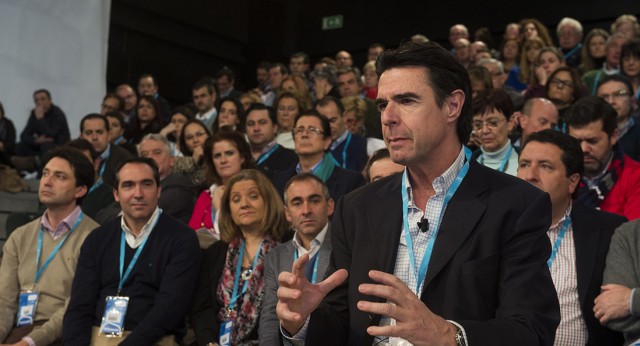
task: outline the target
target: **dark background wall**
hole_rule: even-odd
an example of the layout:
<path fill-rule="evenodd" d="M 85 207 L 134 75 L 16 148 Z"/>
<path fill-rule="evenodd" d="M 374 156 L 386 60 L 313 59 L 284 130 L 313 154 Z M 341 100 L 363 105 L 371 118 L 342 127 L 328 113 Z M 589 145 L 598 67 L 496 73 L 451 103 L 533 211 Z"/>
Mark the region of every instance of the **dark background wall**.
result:
<path fill-rule="evenodd" d="M 203 75 L 212 75 L 223 66 L 230 66 L 237 74 L 237 86 L 242 89 L 255 87 L 255 65 L 261 60 L 287 62 L 290 54 L 297 51 L 306 51 L 313 60 L 323 56 L 332 56 L 339 50 L 345 49 L 351 52 L 358 67 L 364 64 L 368 45 L 376 41 L 392 48 L 413 34 L 420 33 L 446 46 L 449 26 L 463 22 L 472 33 L 481 26 L 489 27 L 498 46 L 505 24 L 529 17 L 535 17 L 548 26 L 555 40 L 555 26 L 560 19 L 567 16 L 580 20 L 587 31 L 595 27 L 607 29 L 615 18 L 623 13 L 638 14 L 638 0 L 603 1 L 599 0 L 563 1 L 540 0 L 520 1 L 454 1 L 334 0 L 312 1 L 280 0 L 250 0 L 212 1 L 202 0 L 178 1 L 160 0 L 156 1 L 112 0 L 107 76 L 109 90 L 124 82 L 136 84 L 138 75 L 149 72 L 158 76 L 161 93 L 175 105 L 190 101 L 192 84 Z M 321 17 L 343 14 L 344 24 L 342 29 L 323 31 L 321 27 Z"/>

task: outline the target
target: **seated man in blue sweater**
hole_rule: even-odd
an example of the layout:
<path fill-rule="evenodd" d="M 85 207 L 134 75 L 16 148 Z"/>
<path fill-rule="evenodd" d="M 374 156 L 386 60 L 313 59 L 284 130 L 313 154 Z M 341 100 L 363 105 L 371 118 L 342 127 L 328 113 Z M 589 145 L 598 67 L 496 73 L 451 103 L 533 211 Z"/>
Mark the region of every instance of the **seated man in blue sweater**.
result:
<path fill-rule="evenodd" d="M 199 247 L 197 237 L 193 231 L 157 207 L 160 194 L 158 168 L 154 161 L 148 158 L 134 158 L 125 161 L 116 172 L 114 196 L 122 208 L 122 216 L 114 219 L 95 230 L 84 243 L 81 249 L 68 307 L 63 324 L 63 339 L 65 345 L 109 344 L 130 345 L 172 345 L 185 334 L 184 317 L 189 306 L 199 269 Z"/>

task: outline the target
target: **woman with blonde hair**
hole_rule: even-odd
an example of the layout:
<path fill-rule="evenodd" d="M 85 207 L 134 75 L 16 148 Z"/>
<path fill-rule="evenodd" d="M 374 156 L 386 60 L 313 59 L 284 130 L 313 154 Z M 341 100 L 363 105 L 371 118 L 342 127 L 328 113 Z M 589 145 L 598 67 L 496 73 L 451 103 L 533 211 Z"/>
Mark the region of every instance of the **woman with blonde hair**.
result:
<path fill-rule="evenodd" d="M 206 252 L 203 259 L 191 316 L 198 344 L 203 345 L 220 343 L 220 339 L 228 338 L 230 345 L 258 345 L 258 323 L 265 291 L 265 281 L 263 276 L 265 256 L 281 241 L 288 227 L 285 217 L 283 203 L 281 198 L 269 180 L 259 170 L 249 169 L 230 177 L 223 196 L 220 217 L 221 241 L 214 243 Z"/>
<path fill-rule="evenodd" d="M 302 77 L 294 75 L 289 75 L 283 79 L 280 89 L 278 92 L 280 94 L 287 92 L 293 93 L 298 95 L 300 99 L 302 109 L 309 109 L 312 105 L 312 101 L 308 86 L 306 82 Z"/>
<path fill-rule="evenodd" d="M 533 83 L 534 75 L 537 59 L 539 53 L 545 46 L 544 42 L 538 38 L 533 38 L 524 42 L 522 50 L 522 54 L 520 56 L 520 71 L 519 78 L 523 83 L 528 84 Z"/>

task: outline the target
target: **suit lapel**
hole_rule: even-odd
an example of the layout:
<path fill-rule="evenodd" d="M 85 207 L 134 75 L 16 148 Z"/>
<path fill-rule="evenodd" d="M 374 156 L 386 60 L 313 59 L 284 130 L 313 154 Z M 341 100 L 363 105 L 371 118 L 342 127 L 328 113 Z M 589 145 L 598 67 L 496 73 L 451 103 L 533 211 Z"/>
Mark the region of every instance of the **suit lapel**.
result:
<path fill-rule="evenodd" d="M 457 252 L 459 248 L 474 229 L 476 225 L 485 211 L 486 205 L 478 196 L 487 189 L 486 181 L 482 179 L 478 164 L 473 159 L 470 164 L 469 172 L 452 198 L 445 212 L 436 240 L 426 276 L 424 286 L 423 293 L 426 292 L 426 288 L 432 280 L 442 269 Z"/>
<path fill-rule="evenodd" d="M 596 230 L 591 231 L 596 224 L 595 214 L 585 212 L 580 205 L 574 204 L 571 215 L 572 219 L 574 242 L 576 261 L 576 268 L 578 292 L 581 307 L 583 306 L 587 292 L 592 276 L 592 268 L 594 268 L 600 239 L 598 239 L 600 233 Z"/>
<path fill-rule="evenodd" d="M 385 184 L 380 186 L 376 194 L 379 199 L 373 203 L 371 210 L 367 214 L 368 227 L 371 241 L 378 264 L 378 268 L 389 273 L 393 273 L 402 229 L 402 205 L 401 188 L 402 174 L 397 174 Z"/>
<path fill-rule="evenodd" d="M 329 223 L 329 227 L 327 231 L 323 242 L 319 250 L 318 255 L 317 261 L 319 261 L 317 271 L 318 269 L 318 281 L 324 279 L 330 260 L 331 248 L 331 226 Z"/>

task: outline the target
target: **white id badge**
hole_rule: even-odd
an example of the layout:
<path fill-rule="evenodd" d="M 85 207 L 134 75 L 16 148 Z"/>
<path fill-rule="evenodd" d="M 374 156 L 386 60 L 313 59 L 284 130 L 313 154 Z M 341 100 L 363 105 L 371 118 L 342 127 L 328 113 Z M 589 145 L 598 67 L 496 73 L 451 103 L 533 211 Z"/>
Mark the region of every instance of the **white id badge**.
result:
<path fill-rule="evenodd" d="M 21 292 L 19 296 L 19 304 L 16 327 L 19 327 L 33 324 L 36 310 L 37 303 L 39 298 L 39 292 L 30 290 L 30 291 Z"/>
<path fill-rule="evenodd" d="M 219 341 L 219 346 L 229 346 L 231 345 L 230 340 L 233 323 L 232 321 L 225 321 L 221 326 L 220 330 Z"/>
<path fill-rule="evenodd" d="M 129 300 L 129 297 L 113 296 L 108 296 L 106 299 L 106 304 L 104 313 L 99 330 L 100 334 L 108 336 L 122 336 L 124 329 L 124 322 Z"/>

